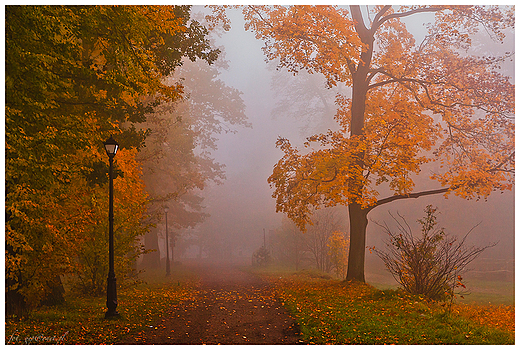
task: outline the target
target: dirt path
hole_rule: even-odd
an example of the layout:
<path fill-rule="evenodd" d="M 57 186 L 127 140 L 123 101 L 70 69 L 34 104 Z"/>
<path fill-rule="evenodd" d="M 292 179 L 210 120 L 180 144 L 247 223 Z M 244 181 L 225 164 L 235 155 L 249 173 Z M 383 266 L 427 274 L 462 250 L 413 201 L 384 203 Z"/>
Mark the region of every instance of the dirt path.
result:
<path fill-rule="evenodd" d="M 258 277 L 240 270 L 236 267 L 197 266 L 197 271 L 201 277 L 201 283 L 192 300 L 185 301 L 172 309 L 169 318 L 163 320 L 148 331 L 135 335 L 127 339 L 123 344 L 296 344 L 300 343 L 299 329 L 294 320 L 275 297 L 273 291 L 268 284 Z"/>

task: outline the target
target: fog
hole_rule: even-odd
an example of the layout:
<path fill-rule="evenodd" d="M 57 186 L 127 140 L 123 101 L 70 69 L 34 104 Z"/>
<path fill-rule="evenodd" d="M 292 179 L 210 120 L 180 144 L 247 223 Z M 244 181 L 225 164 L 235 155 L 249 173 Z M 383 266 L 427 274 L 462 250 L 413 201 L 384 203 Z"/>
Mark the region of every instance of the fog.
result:
<path fill-rule="evenodd" d="M 284 154 L 274 146 L 278 135 L 290 139 L 293 144 L 301 144 L 309 134 L 309 120 L 289 117 L 273 116 L 272 112 L 279 97 L 272 89 L 272 79 L 275 74 L 285 74 L 286 79 L 291 79 L 291 75 L 284 72 L 277 72 L 269 68 L 261 49 L 263 43 L 254 38 L 254 33 L 245 32 L 240 12 L 231 12 L 231 30 L 218 38 L 216 44 L 223 47 L 230 68 L 222 73 L 221 78 L 227 84 L 243 92 L 242 97 L 247 107 L 245 112 L 253 128 L 237 127 L 237 133 L 219 134 L 218 149 L 212 154 L 217 162 L 225 164 L 226 179 L 222 185 L 210 185 L 203 192 L 205 211 L 211 215 L 204 223 L 184 233 L 209 237 L 216 256 L 222 259 L 250 259 L 252 253 L 263 244 L 264 234 L 280 228 L 284 214 L 275 212 L 275 201 L 271 196 L 273 191 L 266 182 L 275 164 Z M 398 201 L 378 207 L 369 214 L 369 223 L 367 231 L 367 246 L 384 247 L 384 236 L 381 229 L 371 221 L 391 223 L 390 213 L 401 213 L 412 226 L 423 216 L 426 205 L 431 204 L 439 208 L 438 221 L 451 234 L 461 236 L 478 224 L 470 236 L 469 244 L 484 245 L 498 241 L 496 246 L 485 251 L 474 265 L 489 264 L 489 259 L 497 261 L 514 259 L 514 192 L 507 192 L 503 194 L 493 193 L 487 200 L 469 201 L 453 196 L 446 199 L 440 195 Z M 366 253 L 367 278 L 369 282 L 384 273 L 376 255 Z M 336 127 L 332 117 L 334 110 L 321 121 L 310 127 L 313 133 Z M 199 248 L 192 247 L 185 252 L 184 259 L 196 256 Z M 425 19 L 417 17 L 417 26 L 421 26 Z M 206 251 L 202 256 L 213 255 Z M 418 29 L 418 33 L 424 33 L 424 29 Z M 514 73 L 512 64 L 508 68 Z"/>

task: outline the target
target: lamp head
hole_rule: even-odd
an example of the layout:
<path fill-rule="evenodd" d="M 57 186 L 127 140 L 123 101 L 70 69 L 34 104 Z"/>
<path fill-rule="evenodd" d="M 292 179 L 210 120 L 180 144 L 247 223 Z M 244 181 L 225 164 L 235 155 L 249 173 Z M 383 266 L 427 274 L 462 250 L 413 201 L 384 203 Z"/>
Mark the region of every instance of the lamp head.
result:
<path fill-rule="evenodd" d="M 106 142 L 105 140 L 104 145 L 107 155 L 111 158 L 115 156 L 118 150 L 119 146 L 119 144 L 114 140 L 112 136 L 110 136 L 110 137 Z"/>

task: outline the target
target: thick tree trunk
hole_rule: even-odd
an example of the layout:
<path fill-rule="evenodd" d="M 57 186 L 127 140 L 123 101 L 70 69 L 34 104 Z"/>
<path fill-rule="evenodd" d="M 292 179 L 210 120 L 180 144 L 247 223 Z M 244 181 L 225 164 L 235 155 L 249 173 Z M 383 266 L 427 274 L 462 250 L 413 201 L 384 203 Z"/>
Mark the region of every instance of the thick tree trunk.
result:
<path fill-rule="evenodd" d="M 54 273 L 46 282 L 50 291 L 41 302 L 42 305 L 52 306 L 57 305 L 63 304 L 65 301 L 65 291 L 60 275 Z"/>
<path fill-rule="evenodd" d="M 369 81 L 367 79 L 370 68 L 373 50 L 373 33 L 365 26 L 363 17 L 359 6 L 350 5 L 350 7 L 356 30 L 362 42 L 367 45 L 360 54 L 360 61 L 357 67 L 350 66 L 352 77 L 351 137 L 352 142 L 351 146 L 355 151 L 353 155 L 355 167 L 348 184 L 350 193 L 354 195 L 349 206 L 350 236 L 350 246 L 348 262 L 347 280 L 365 281 L 364 270 L 367 219 L 368 209 L 361 209 L 361 204 L 355 202 L 362 198 L 363 188 L 363 171 L 365 167 L 364 161 L 365 155 L 361 144 L 364 140 L 365 105 L 366 101 Z"/>
<path fill-rule="evenodd" d="M 5 317 L 14 315 L 18 317 L 22 317 L 26 315 L 28 311 L 26 302 L 25 297 L 21 294 L 20 290 L 21 276 L 19 276 L 18 281 L 14 281 L 14 280 L 8 277 L 5 278 Z M 12 247 L 6 243 L 6 253 L 12 252 Z M 5 275 L 8 276 L 10 272 L 6 266 Z"/>
<path fill-rule="evenodd" d="M 365 258 L 366 234 L 366 230 L 368 222 L 367 217 L 368 213 L 368 209 L 362 209 L 360 204 L 356 203 L 351 203 L 348 208 L 349 210 L 350 232 L 350 242 L 347 273 L 346 280 L 355 280 L 365 282 L 364 266 Z"/>

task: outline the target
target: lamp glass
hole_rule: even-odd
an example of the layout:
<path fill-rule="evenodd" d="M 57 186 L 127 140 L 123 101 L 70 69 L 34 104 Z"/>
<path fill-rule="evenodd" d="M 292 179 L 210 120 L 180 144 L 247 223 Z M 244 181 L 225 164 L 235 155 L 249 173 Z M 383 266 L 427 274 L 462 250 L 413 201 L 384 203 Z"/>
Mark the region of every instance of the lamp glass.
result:
<path fill-rule="evenodd" d="M 118 143 L 114 140 L 112 136 L 104 143 L 104 144 L 106 152 L 108 156 L 115 156 L 118 150 Z"/>

